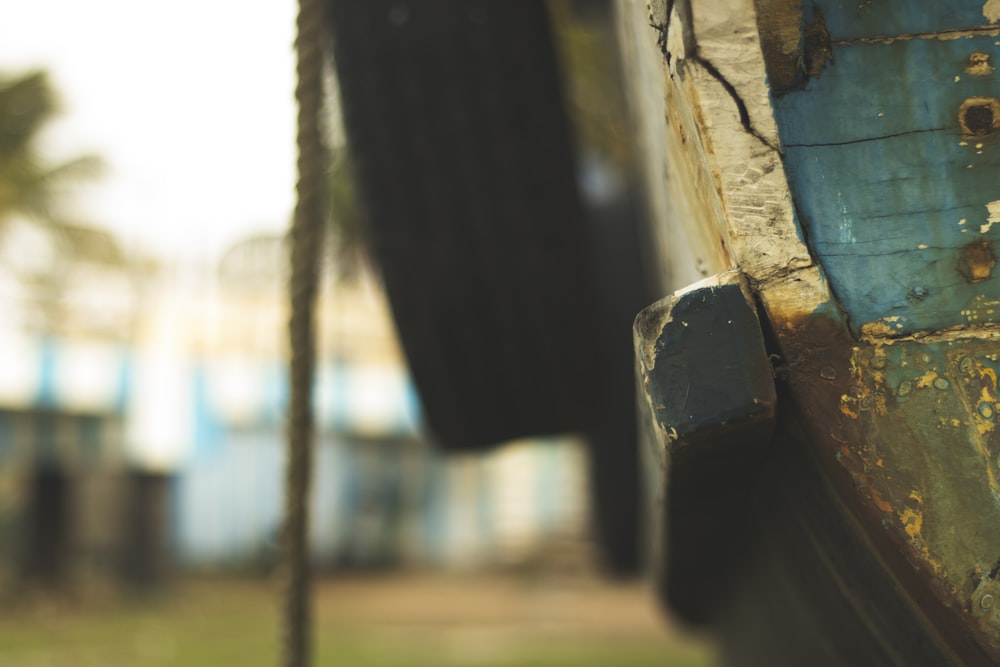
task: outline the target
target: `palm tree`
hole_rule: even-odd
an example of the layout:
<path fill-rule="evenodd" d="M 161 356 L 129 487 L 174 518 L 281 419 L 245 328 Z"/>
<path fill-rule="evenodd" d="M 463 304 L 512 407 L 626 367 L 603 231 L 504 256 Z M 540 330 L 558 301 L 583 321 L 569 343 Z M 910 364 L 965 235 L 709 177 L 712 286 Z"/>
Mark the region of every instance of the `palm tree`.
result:
<path fill-rule="evenodd" d="M 102 161 L 88 154 L 56 165 L 43 158 L 38 146 L 42 130 L 60 111 L 57 95 L 46 72 L 40 70 L 17 73 L 0 72 L 0 270 L 17 280 L 34 329 L 50 334 L 55 333 L 66 320 L 64 297 L 73 280 L 72 267 L 81 263 L 125 269 L 128 262 L 110 233 L 81 224 L 65 213 L 69 186 L 98 174 Z"/>
<path fill-rule="evenodd" d="M 61 216 L 56 206 L 63 193 L 62 188 L 74 180 L 95 175 L 101 163 L 95 156 L 84 156 L 53 166 L 41 159 L 37 146 L 39 134 L 46 124 L 56 116 L 59 110 L 57 98 L 45 71 L 34 71 L 15 75 L 0 73 L 0 233 L 17 217 L 24 217 L 36 223 L 56 228 L 68 223 Z"/>

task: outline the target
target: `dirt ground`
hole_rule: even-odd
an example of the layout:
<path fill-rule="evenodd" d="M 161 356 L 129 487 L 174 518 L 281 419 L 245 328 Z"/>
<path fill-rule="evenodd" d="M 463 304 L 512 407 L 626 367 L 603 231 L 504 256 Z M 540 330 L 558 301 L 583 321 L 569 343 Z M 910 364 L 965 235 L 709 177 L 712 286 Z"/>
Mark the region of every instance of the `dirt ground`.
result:
<path fill-rule="evenodd" d="M 316 582 L 314 640 L 317 667 L 444 667 L 449 666 L 516 667 L 538 666 L 593 667 L 606 664 L 624 667 L 707 666 L 714 662 L 710 648 L 678 633 L 656 608 L 646 584 L 613 585 L 589 573 L 567 576 L 528 572 L 442 574 L 421 572 L 383 574 L 325 576 Z M 49 665 L 198 667 L 276 665 L 280 646 L 278 585 L 273 578 L 198 575 L 180 578 L 161 595 L 140 599 L 37 599 L 0 609 L 0 663 L 6 667 L 39 667 Z"/>
<path fill-rule="evenodd" d="M 578 633 L 611 637 L 678 638 L 679 632 L 657 608 L 647 585 L 637 583 L 614 584 L 592 575 L 561 579 L 529 574 L 451 574 L 404 573 L 319 581 L 318 596 L 318 617 L 346 626 L 359 625 L 403 628 L 412 627 L 461 629 L 489 628 L 531 633 Z"/>

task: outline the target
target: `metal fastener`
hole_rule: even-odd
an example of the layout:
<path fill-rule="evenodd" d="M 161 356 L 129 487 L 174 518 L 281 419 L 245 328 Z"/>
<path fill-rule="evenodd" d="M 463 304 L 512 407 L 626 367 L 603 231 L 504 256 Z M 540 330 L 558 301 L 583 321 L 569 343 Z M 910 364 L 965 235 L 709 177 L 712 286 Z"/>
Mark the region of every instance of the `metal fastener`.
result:
<path fill-rule="evenodd" d="M 967 356 L 962 359 L 960 363 L 960 369 L 963 373 L 970 374 L 974 371 L 974 362 L 972 358 Z"/>

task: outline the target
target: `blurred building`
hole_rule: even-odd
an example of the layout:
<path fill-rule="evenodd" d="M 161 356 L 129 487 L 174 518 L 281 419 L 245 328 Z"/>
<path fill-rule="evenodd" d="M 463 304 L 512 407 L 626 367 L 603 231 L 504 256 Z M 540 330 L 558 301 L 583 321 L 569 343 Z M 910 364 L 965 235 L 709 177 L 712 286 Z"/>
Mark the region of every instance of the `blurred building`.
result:
<path fill-rule="evenodd" d="M 280 236 L 254 236 L 232 246 L 216 264 L 128 262 L 111 236 L 94 230 L 71 230 L 72 239 L 26 223 L 17 223 L 0 240 L 0 342 L 4 351 L 0 371 L 0 552 L 7 582 L 33 577 L 57 581 L 87 573 L 120 574 L 137 583 L 159 580 L 174 564 L 199 567 L 268 565 L 273 561 L 280 522 L 284 460 L 284 412 L 287 399 L 285 252 Z M 435 451 L 422 432 L 419 404 L 394 337 L 390 317 L 375 281 L 363 269 L 350 279 L 327 279 L 321 290 L 319 362 L 315 378 L 317 445 L 313 491 L 313 545 L 318 563 L 331 566 L 439 565 L 466 566 L 530 560 L 553 537 L 581 538 L 584 532 L 583 449 L 571 441 L 517 442 L 486 455 L 447 458 Z"/>

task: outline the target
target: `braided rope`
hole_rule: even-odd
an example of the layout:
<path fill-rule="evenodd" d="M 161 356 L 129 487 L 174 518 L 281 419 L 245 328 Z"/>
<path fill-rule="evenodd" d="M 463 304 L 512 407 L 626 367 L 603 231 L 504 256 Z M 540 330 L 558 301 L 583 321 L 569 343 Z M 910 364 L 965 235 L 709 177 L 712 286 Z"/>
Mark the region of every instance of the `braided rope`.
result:
<path fill-rule="evenodd" d="M 322 0 L 300 0 L 296 36 L 298 126 L 297 199 L 291 231 L 290 284 L 290 400 L 288 422 L 288 457 L 285 488 L 285 519 L 282 538 L 284 572 L 283 665 L 287 667 L 304 667 L 309 663 L 311 626 L 310 571 L 308 556 L 308 499 L 312 466 L 313 426 L 311 395 L 315 350 L 314 315 L 325 212 L 325 175 L 328 161 L 323 143 L 320 124 L 323 90 L 323 32 L 325 25 Z"/>

